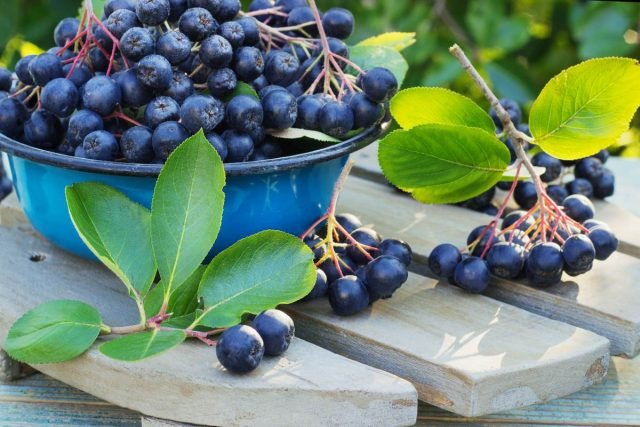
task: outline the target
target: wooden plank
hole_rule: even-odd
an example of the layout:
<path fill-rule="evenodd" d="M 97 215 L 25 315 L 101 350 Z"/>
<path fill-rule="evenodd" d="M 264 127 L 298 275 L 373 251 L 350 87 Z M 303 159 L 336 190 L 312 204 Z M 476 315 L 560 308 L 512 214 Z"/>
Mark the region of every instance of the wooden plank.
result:
<path fill-rule="evenodd" d="M 23 212 L 21 208 L 15 192 L 12 192 L 11 194 L 1 201 L 0 216 L 0 225 L 10 226 L 18 224 L 25 223 L 26 219 Z"/>
<path fill-rule="evenodd" d="M 620 240 L 619 251 L 640 258 L 640 217 L 638 212 L 640 208 L 640 200 L 637 196 L 637 186 L 638 180 L 632 180 L 640 174 L 640 161 L 634 160 L 611 159 L 610 164 L 618 180 L 616 187 L 616 197 L 603 201 L 594 201 L 597 219 L 601 220 L 607 223 L 617 235 Z M 353 171 L 353 175 L 387 185 L 387 181 L 381 172 L 377 158 L 377 143 L 369 146 L 364 149 L 354 153 L 353 157 L 356 162 Z M 631 213 L 627 208 L 631 208 Z"/>
<path fill-rule="evenodd" d="M 417 425 L 422 427 L 445 426 L 460 426 L 473 427 L 503 425 L 516 426 L 554 425 L 573 426 L 640 426 L 640 373 L 640 357 L 632 360 L 613 357 L 605 380 L 585 390 L 541 404 L 492 415 L 475 418 L 462 417 L 425 403 L 419 405 Z M 39 424 L 44 416 L 46 425 L 59 425 L 63 423 L 84 426 L 91 425 L 138 426 L 139 414 L 109 404 L 41 374 L 6 384 L 0 383 L 0 425 L 15 425 L 20 422 L 31 426 Z M 143 425 L 151 425 L 165 422 L 143 417 Z M 20 408 L 20 412 L 10 408 Z"/>
<path fill-rule="evenodd" d="M 640 364 L 640 357 L 632 360 L 614 357 L 610 366 L 609 371 L 603 382 L 583 391 L 542 404 L 493 415 L 476 418 L 466 418 L 457 416 L 430 405 L 421 404 L 419 408 L 418 425 L 426 427 L 436 425 L 477 427 L 487 425 L 535 425 L 592 426 L 640 426 Z"/>
<path fill-rule="evenodd" d="M 493 279 L 487 295 L 539 314 L 593 331 L 610 339 L 612 343 L 612 354 L 636 355 L 640 350 L 640 282 L 640 263 L 637 258 L 618 253 L 605 262 L 596 262 L 594 269 L 588 274 L 575 279 L 567 276 L 562 283 L 547 289 L 533 288 L 523 283 Z M 471 229 L 488 222 L 489 216 L 452 206 L 424 205 L 398 193 L 390 187 L 357 178 L 350 178 L 341 197 L 339 210 L 360 215 L 366 223 L 372 223 L 381 234 L 407 240 L 412 246 L 415 253 L 416 268 L 422 274 L 432 274 L 425 266 L 428 254 L 437 244 L 448 242 L 462 246 Z M 371 200 L 384 200 L 384 203 L 372 203 Z"/>
<path fill-rule="evenodd" d="M 377 337 L 368 333 L 366 317 L 359 317 L 361 323 L 355 330 L 341 329 L 335 332 L 335 324 L 344 320 L 331 315 L 325 304 L 323 314 L 330 317 L 318 318 L 315 313 L 312 321 L 299 310 L 294 308 L 299 332 L 302 336 L 356 359 L 393 372 L 410 379 L 417 384 L 422 398 L 463 414 L 474 415 L 498 411 L 541 401 L 580 389 L 599 379 L 606 370 L 608 341 L 587 332 L 541 318 L 483 297 L 471 297 L 446 286 L 435 286 L 435 281 L 412 276 L 411 284 L 405 286 L 402 292 L 428 293 L 425 305 L 432 308 L 416 329 L 414 319 L 397 318 L 384 311 L 375 311 L 379 317 L 376 324 L 383 328 Z M 464 364 L 449 366 L 438 358 L 438 348 L 430 348 L 431 353 L 421 354 L 424 349 L 408 347 L 408 351 L 420 356 L 416 362 L 411 355 L 392 364 L 397 352 L 393 346 L 380 338 L 388 336 L 388 331 L 403 330 L 411 326 L 412 334 L 404 335 L 407 346 L 416 343 L 416 336 L 421 337 L 425 330 L 432 330 L 441 342 L 461 340 L 466 341 L 467 334 L 484 334 L 488 329 L 487 319 L 498 322 L 501 326 L 489 328 L 500 331 L 481 341 L 501 355 L 522 354 L 513 344 L 530 346 L 532 340 L 521 337 L 513 341 L 513 329 L 533 334 L 535 345 L 530 354 L 537 355 L 544 353 L 546 357 L 527 359 L 526 354 L 512 360 L 513 365 L 503 366 L 502 356 L 486 355 L 481 351 L 473 352 L 473 347 L 464 347 Z M 370 354 L 380 346 L 384 351 L 377 361 L 346 351 L 342 346 L 358 341 L 361 331 L 366 338 L 361 351 Z M 566 340 L 559 343 L 547 336 L 549 329 L 556 330 Z M 484 319 L 470 318 L 463 313 L 473 313 L 484 310 Z M 547 386 L 551 379 L 560 377 L 564 380 L 555 388 Z M 437 311 L 448 300 L 457 310 Z M 391 309 L 397 311 L 407 311 L 410 318 L 414 306 Z M 412 299 L 395 298 L 391 301 L 410 303 Z M 487 365 L 497 367 L 485 377 Z M 558 347 L 563 349 L 558 353 L 548 349 Z M 395 307 L 386 303 L 375 306 Z M 429 312 L 437 310 L 435 316 Z M 532 323 L 538 325 L 532 330 Z"/>
<path fill-rule="evenodd" d="M 574 392 L 599 381 L 606 371 L 608 360 L 608 341 L 590 332 L 544 318 L 482 296 L 469 295 L 456 288 L 412 273 L 408 282 L 389 300 L 376 304 L 363 315 L 345 318 L 334 315 L 326 299 L 288 307 L 300 330 L 303 338 L 348 357 L 394 373 L 409 380 L 416 386 L 421 400 L 455 413 L 471 416 L 493 413 L 545 401 Z"/>
<path fill-rule="evenodd" d="M 140 425 L 140 414 L 110 404 L 41 374 L 36 375 L 9 383 L 0 383 L 0 425 L 7 426 L 16 426 L 20 425 L 29 426 L 45 425 L 62 426 L 95 426 L 136 427 Z"/>
<path fill-rule="evenodd" d="M 416 391 L 411 384 L 392 375 L 347 359 L 315 346 L 297 338 L 283 358 L 266 358 L 258 369 L 249 375 L 236 376 L 224 371 L 216 360 L 215 351 L 198 343 L 190 342 L 153 359 L 133 364 L 120 363 L 105 357 L 95 348 L 76 360 L 60 364 L 37 366 L 38 370 L 111 403 L 158 418 L 194 424 L 235 426 L 240 425 L 327 425 L 339 420 L 341 425 L 360 425 L 369 423 L 384 425 L 409 425 L 415 422 L 417 403 Z M 114 325 L 131 324 L 136 321 L 135 308 L 114 276 L 100 266 L 64 253 L 38 237 L 25 224 L 14 228 L 0 227 L 0 340 L 2 343 L 10 325 L 27 310 L 42 302 L 54 299 L 78 299 L 96 306 L 101 312 L 106 323 Z M 44 255 L 44 261 L 34 263 L 30 259 L 32 254 Z"/>
<path fill-rule="evenodd" d="M 615 172 L 616 180 L 616 193 L 607 200 L 613 203 L 622 206 L 628 211 L 640 217 L 640 199 L 637 194 L 637 188 L 640 181 L 640 160 L 631 158 L 610 157 L 606 165 Z"/>

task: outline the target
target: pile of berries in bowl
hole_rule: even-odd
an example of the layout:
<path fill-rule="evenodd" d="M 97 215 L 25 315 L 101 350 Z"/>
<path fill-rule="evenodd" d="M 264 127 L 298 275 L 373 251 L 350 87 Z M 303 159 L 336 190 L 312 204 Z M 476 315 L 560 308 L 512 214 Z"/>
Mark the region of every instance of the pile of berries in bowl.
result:
<path fill-rule="evenodd" d="M 393 73 L 383 67 L 363 70 L 349 59 L 349 49 L 343 41 L 353 33 L 354 16 L 346 9 L 336 8 L 320 13 L 313 0 L 253 0 L 247 12 L 242 12 L 240 0 L 107 0 L 103 11 L 95 11 L 88 0 L 80 17 L 62 19 L 53 33 L 56 46 L 41 54 L 22 57 L 15 66 L 15 73 L 0 70 L 0 132 L 10 138 L 33 147 L 87 159 L 149 164 L 163 163 L 181 142 L 201 129 L 225 162 L 232 163 L 279 158 L 295 152 L 296 146 L 274 136 L 292 128 L 314 131 L 343 140 L 383 121 L 387 102 L 399 88 Z"/>

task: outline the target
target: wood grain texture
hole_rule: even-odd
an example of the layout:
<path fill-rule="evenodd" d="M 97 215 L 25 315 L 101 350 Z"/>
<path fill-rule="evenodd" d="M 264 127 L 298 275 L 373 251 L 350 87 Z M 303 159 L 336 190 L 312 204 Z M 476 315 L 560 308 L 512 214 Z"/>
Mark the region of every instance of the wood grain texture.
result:
<path fill-rule="evenodd" d="M 115 406 L 42 374 L 37 374 L 30 377 L 7 383 L 0 382 L 0 425 L 5 426 L 93 426 L 136 427 L 140 426 L 140 414 L 126 409 Z"/>
<path fill-rule="evenodd" d="M 640 426 L 640 364 L 640 357 L 632 360 L 614 357 L 610 366 L 609 371 L 603 382 L 583 391 L 543 404 L 478 418 L 463 418 L 426 404 L 421 404 L 419 408 L 418 425 L 423 427 L 436 425 L 477 427 L 488 425 L 529 426 L 541 425 L 584 426 Z"/>
<path fill-rule="evenodd" d="M 1 201 L 0 214 L 0 224 L 8 226 L 24 223 L 26 220 L 17 197 L 15 191 Z"/>
<path fill-rule="evenodd" d="M 251 425 L 363 425 L 409 425 L 415 422 L 417 403 L 416 391 L 411 384 L 395 376 L 344 358 L 297 338 L 283 358 L 266 358 L 257 370 L 243 377 L 227 373 L 216 360 L 215 351 L 198 343 L 190 342 L 150 360 L 137 363 L 122 363 L 106 358 L 95 348 L 74 361 L 52 365 L 37 365 L 38 370 L 104 400 L 154 417 L 195 424 L 234 426 Z M 42 302 L 54 299 L 77 299 L 93 305 L 99 309 L 106 323 L 112 325 L 134 324 L 136 320 L 134 304 L 122 293 L 122 286 L 105 268 L 62 252 L 35 235 L 25 224 L 14 228 L 0 226 L 0 342 L 4 341 L 8 328 L 24 312 Z M 44 262 L 31 262 L 29 256 L 34 253 L 45 255 Z"/>
<path fill-rule="evenodd" d="M 595 201 L 596 213 L 596 218 L 609 224 L 620 240 L 619 251 L 640 258 L 640 199 L 637 195 L 637 184 L 640 180 L 640 160 L 632 159 L 612 159 L 606 165 L 612 168 L 616 176 L 616 195 L 606 201 Z M 353 175 L 386 185 L 387 181 L 381 172 L 377 157 L 377 142 L 353 154 L 353 158 L 356 162 L 353 171 Z"/>
<path fill-rule="evenodd" d="M 483 296 L 470 295 L 444 283 L 412 274 L 409 280 L 391 299 L 376 304 L 366 312 L 348 319 L 335 316 L 326 299 L 292 306 L 287 309 L 293 316 L 303 338 L 348 357 L 393 373 L 409 380 L 416 386 L 420 399 L 452 412 L 472 416 L 498 412 L 545 401 L 574 392 L 599 381 L 606 372 L 608 361 L 608 341 L 590 332 L 544 318 Z"/>
<path fill-rule="evenodd" d="M 512 426 L 607 426 L 640 426 L 640 357 L 632 360 L 613 357 L 605 380 L 585 390 L 546 403 L 477 418 L 460 417 L 442 409 L 420 402 L 417 425 L 422 427 L 445 426 L 449 427 L 458 426 L 472 427 L 505 425 Z M 138 413 L 113 406 L 42 374 L 38 374 L 32 377 L 4 384 L 0 381 L 0 425 L 56 426 L 63 425 L 94 426 L 140 426 Z M 163 424 L 168 422 L 143 417 L 143 425 Z"/>
<path fill-rule="evenodd" d="M 640 288 L 640 260 L 628 255 L 617 253 L 605 262 L 597 262 L 589 274 L 575 278 L 565 277 L 562 283 L 546 289 L 533 288 L 524 283 L 494 279 L 487 295 L 539 314 L 593 331 L 610 339 L 612 343 L 612 354 L 636 355 L 640 350 Z M 422 204 L 397 192 L 389 186 L 378 184 L 358 178 L 349 178 L 340 201 L 339 211 L 360 215 L 365 223 L 370 223 L 383 235 L 396 237 L 408 241 L 414 250 L 415 269 L 426 276 L 431 274 L 426 265 L 428 254 L 437 244 L 449 242 L 462 247 L 470 230 L 479 225 L 487 224 L 489 216 L 452 206 Z M 371 202 L 384 199 L 384 203 Z"/>

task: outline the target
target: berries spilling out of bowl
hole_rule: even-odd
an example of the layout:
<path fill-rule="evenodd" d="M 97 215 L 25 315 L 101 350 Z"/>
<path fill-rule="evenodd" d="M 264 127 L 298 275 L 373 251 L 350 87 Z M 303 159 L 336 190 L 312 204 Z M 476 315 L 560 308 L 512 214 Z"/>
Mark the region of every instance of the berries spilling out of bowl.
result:
<path fill-rule="evenodd" d="M 237 325 L 224 331 L 216 344 L 216 352 L 219 362 L 229 371 L 239 374 L 247 373 L 257 368 L 264 356 L 280 356 L 288 349 L 295 332 L 293 320 L 285 313 L 276 309 L 270 309 L 259 314 L 253 321 L 251 326 L 245 325 Z"/>
<path fill-rule="evenodd" d="M 553 286 L 561 281 L 563 272 L 573 277 L 584 274 L 591 270 L 595 260 L 605 260 L 617 250 L 618 240 L 606 223 L 594 219 L 595 209 L 590 200 L 583 195 L 571 195 L 564 200 L 561 208 L 564 216 L 557 216 L 553 223 L 540 220 L 539 210 L 515 211 L 505 216 L 499 229 L 496 220 L 485 226 L 480 226 L 471 231 L 467 239 L 467 246 L 462 250 L 449 243 L 439 245 L 433 249 L 428 260 L 430 269 L 437 275 L 470 292 L 480 293 L 488 288 L 491 275 L 508 280 L 526 278 L 531 285 L 538 287 Z"/>
<path fill-rule="evenodd" d="M 312 291 L 304 300 L 311 300 L 327 296 L 331 306 L 335 313 L 341 316 L 349 316 L 359 313 L 378 300 L 390 298 L 408 280 L 408 268 L 412 259 L 412 251 L 409 245 L 403 241 L 391 238 L 383 239 L 373 228 L 363 225 L 359 218 L 351 214 L 329 215 L 329 217 L 304 236 L 304 241 L 314 252 L 316 265 L 318 266 L 316 283 Z"/>
<path fill-rule="evenodd" d="M 88 0 L 80 18 L 64 18 L 54 30 L 55 47 L 39 55 L 31 55 L 18 60 L 14 74 L 0 69 L 0 133 L 32 146 L 88 159 L 137 163 L 163 163 L 178 145 L 201 128 L 225 162 L 243 162 L 275 158 L 300 151 L 292 144 L 285 144 L 282 133 L 292 127 L 321 133 L 343 140 L 359 130 L 376 125 L 384 119 L 388 101 L 398 91 L 398 80 L 388 69 L 380 67 L 364 70 L 349 59 L 349 47 L 342 41 L 354 33 L 354 17 L 347 9 L 333 8 L 322 14 L 313 0 L 253 0 L 247 12 L 242 12 L 240 1 L 107 0 L 100 19 Z"/>

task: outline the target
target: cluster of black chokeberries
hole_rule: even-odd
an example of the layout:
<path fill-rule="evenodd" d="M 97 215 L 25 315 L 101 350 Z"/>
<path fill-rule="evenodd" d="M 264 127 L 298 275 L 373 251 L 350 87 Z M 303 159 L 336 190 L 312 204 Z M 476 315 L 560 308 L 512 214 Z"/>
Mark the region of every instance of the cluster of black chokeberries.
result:
<path fill-rule="evenodd" d="M 408 267 L 412 260 L 412 250 L 406 242 L 392 238 L 384 239 L 372 228 L 364 227 L 359 218 L 351 214 L 335 215 L 336 220 L 346 232 L 350 233 L 350 239 L 335 232 L 333 238 L 327 239 L 327 225 L 321 226 L 303 240 L 313 250 L 318 267 L 316 284 L 311 292 L 303 301 L 307 301 L 328 296 L 330 304 L 335 313 L 341 316 L 349 316 L 359 313 L 378 300 L 391 298 L 394 292 L 400 288 L 408 279 Z"/>
<path fill-rule="evenodd" d="M 493 225 L 476 227 L 469 235 L 467 241 L 468 246 L 462 251 L 450 244 L 442 244 L 433 249 L 429 257 L 429 267 L 436 275 L 448 278 L 452 283 L 468 291 L 477 293 L 482 292 L 488 287 L 490 275 L 506 279 L 527 278 L 531 285 L 539 287 L 551 286 L 560 282 L 564 272 L 571 276 L 577 276 L 589 272 L 595 260 L 605 260 L 617 249 L 618 239 L 606 224 L 600 221 L 594 220 L 595 210 L 591 201 L 583 195 L 571 195 L 565 199 L 562 205 L 564 213 L 574 221 L 573 225 L 550 223 L 541 231 L 537 215 L 524 211 L 514 211 L 504 217 L 500 231 Z"/>
<path fill-rule="evenodd" d="M 386 68 L 354 71 L 344 39 L 353 34 L 354 16 L 345 9 L 335 8 L 316 15 L 322 22 L 323 37 L 319 36 L 315 10 L 304 0 L 253 0 L 247 13 L 242 13 L 240 0 L 107 0 L 101 19 L 88 6 L 81 18 L 64 18 L 54 31 L 55 47 L 39 55 L 30 55 L 19 60 L 13 73 L 0 69 L 0 133 L 35 147 L 95 160 L 141 163 L 163 163 L 181 142 L 201 129 L 225 162 L 242 162 L 282 157 L 290 149 L 269 134 L 295 127 L 319 131 L 343 139 L 354 131 L 372 126 L 383 120 L 387 102 L 398 90 L 398 81 Z M 240 90 L 241 82 L 251 85 L 255 93 Z"/>
<path fill-rule="evenodd" d="M 546 168 L 540 179 L 546 184 L 547 194 L 559 205 L 570 195 L 580 194 L 592 199 L 603 199 L 613 195 L 615 188 L 615 177 L 612 171 L 604 166 L 609 157 L 609 151 L 602 150 L 594 156 L 574 161 L 562 161 L 544 152 L 538 152 L 531 157 L 532 165 Z M 499 211 L 493 203 L 497 188 L 505 191 L 510 190 L 511 182 L 501 182 L 495 187 L 480 195 L 460 204 L 464 207 L 491 215 L 495 215 Z M 518 183 L 513 196 L 516 203 L 523 209 L 529 209 L 535 205 L 538 200 L 535 185 L 528 181 Z M 514 100 L 502 99 L 501 104 L 509 114 L 512 121 L 517 129 L 531 137 L 528 124 L 522 122 L 523 117 L 521 108 Z M 507 138 L 503 140 L 511 154 L 511 162 L 516 161 L 516 152 L 511 140 Z M 496 125 L 496 131 L 499 135 L 502 131 L 502 123 L 492 108 L 490 114 Z M 524 149 L 528 151 L 532 148 L 528 143 Z"/>
<path fill-rule="evenodd" d="M 295 332 L 293 320 L 285 313 L 276 309 L 272 309 L 263 312 L 254 318 L 251 326 L 245 325 L 238 325 L 225 330 L 216 344 L 216 351 L 219 362 L 228 370 L 234 373 L 247 373 L 257 368 L 264 356 L 280 356 L 288 349 Z"/>
<path fill-rule="evenodd" d="M 0 201 L 10 194 L 12 191 L 12 184 L 4 170 L 0 157 Z"/>

